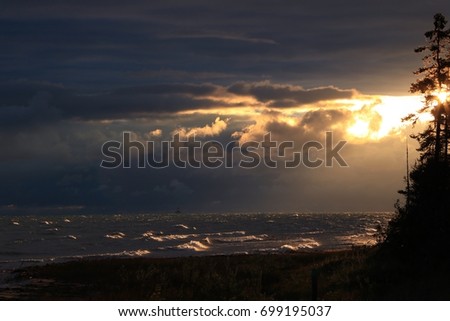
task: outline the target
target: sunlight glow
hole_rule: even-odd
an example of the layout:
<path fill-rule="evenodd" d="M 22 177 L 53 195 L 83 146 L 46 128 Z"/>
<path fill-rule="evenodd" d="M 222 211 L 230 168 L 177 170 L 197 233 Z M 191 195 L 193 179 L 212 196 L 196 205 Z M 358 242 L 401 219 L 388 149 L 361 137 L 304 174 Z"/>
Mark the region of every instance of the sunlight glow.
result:
<path fill-rule="evenodd" d="M 282 117 L 279 119 L 288 125 L 288 126 L 293 127 L 297 126 L 298 124 L 298 118 L 292 117 Z"/>
<path fill-rule="evenodd" d="M 237 100 L 235 96 L 224 95 L 220 100 L 226 105 L 238 104 L 242 106 L 208 108 L 191 110 L 179 112 L 178 115 L 212 115 L 216 117 L 229 118 L 244 124 L 251 129 L 251 134 L 241 134 L 242 138 L 253 138 L 255 132 L 261 132 L 266 131 L 266 123 L 275 122 L 283 123 L 290 127 L 303 126 L 306 130 L 309 125 L 302 123 L 303 116 L 310 112 L 321 110 L 349 111 L 343 112 L 339 122 L 329 121 L 327 130 L 344 130 L 347 139 L 359 143 L 379 140 L 390 135 L 403 135 L 405 129 L 411 125 L 402 121 L 407 115 L 415 113 L 424 106 L 421 96 L 398 96 L 362 95 L 349 99 L 322 101 L 312 104 L 307 104 L 296 107 L 283 108 L 269 107 L 264 103 L 252 98 L 241 98 Z M 432 119 L 431 114 L 425 113 L 418 117 L 420 122 L 426 122 Z M 449 99 L 447 91 L 439 93 L 439 99 Z M 241 132 L 243 128 L 237 128 L 237 132 Z M 322 113 L 322 117 L 326 117 L 327 113 Z M 247 125 L 244 121 L 250 119 Z"/>
<path fill-rule="evenodd" d="M 444 103 L 448 101 L 449 95 L 448 91 L 447 90 L 444 90 L 440 91 L 435 94 L 437 97 L 440 103 Z"/>
<path fill-rule="evenodd" d="M 379 100 L 374 103 L 373 97 L 371 106 L 368 101 L 364 99 L 360 102 L 355 103 L 353 110 L 354 118 L 347 129 L 347 133 L 350 139 L 358 140 L 362 142 L 366 140 L 378 140 L 389 135 L 395 135 L 400 133 L 406 127 L 410 124 L 402 122 L 402 119 L 409 114 L 415 112 L 423 106 L 420 96 L 378 96 Z M 431 115 L 424 114 L 419 117 L 420 122 L 431 120 Z"/>
<path fill-rule="evenodd" d="M 369 128 L 369 122 L 361 119 L 358 119 L 352 126 L 347 129 L 347 132 L 357 138 L 363 138 L 369 136 L 370 131 Z"/>

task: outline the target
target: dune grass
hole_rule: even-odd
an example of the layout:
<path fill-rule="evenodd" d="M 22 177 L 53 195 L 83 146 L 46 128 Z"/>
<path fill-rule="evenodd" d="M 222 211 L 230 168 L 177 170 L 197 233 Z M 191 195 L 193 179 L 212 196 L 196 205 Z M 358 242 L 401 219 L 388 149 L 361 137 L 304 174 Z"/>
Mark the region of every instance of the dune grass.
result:
<path fill-rule="evenodd" d="M 15 272 L 15 279 L 22 284 L 19 288 L 0 289 L 0 298 L 16 300 L 309 300 L 313 299 L 312 274 L 317 275 L 317 300 L 450 300 L 450 279 L 448 275 L 448 265 L 415 268 L 410 265 L 379 256 L 376 248 L 355 248 L 351 250 L 332 252 L 311 252 L 287 254 L 232 255 L 228 256 L 196 256 L 184 258 L 146 258 L 83 260 L 25 268 Z M 8 291 L 6 295 L 2 295 L 1 291 Z"/>
<path fill-rule="evenodd" d="M 324 300 L 344 299 L 348 300 L 361 298 L 361 284 L 358 274 L 364 263 L 364 259 L 369 249 L 347 251 L 291 254 L 242 255 L 155 259 L 150 258 L 84 260 L 28 268 L 16 271 L 16 278 L 29 281 L 29 284 L 22 287 L 14 299 L 35 300 L 312 300 L 311 276 L 313 272 L 318 274 L 318 288 L 317 299 Z"/>

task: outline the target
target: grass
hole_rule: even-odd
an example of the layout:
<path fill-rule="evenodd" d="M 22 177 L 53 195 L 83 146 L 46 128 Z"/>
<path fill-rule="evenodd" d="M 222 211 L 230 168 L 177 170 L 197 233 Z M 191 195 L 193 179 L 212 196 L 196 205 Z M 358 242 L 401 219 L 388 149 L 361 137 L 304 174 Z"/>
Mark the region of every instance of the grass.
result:
<path fill-rule="evenodd" d="M 239 255 L 157 259 L 151 258 L 84 260 L 26 268 L 16 272 L 17 280 L 28 280 L 29 284 L 20 289 L 12 299 L 35 300 L 312 300 L 311 274 L 313 270 L 318 273 L 318 300 L 346 300 L 359 299 L 361 294 L 360 284 L 357 276 L 370 249 L 347 251 L 291 254 Z"/>
<path fill-rule="evenodd" d="M 0 298 L 16 300 L 309 300 L 313 299 L 312 273 L 318 274 L 317 300 L 450 300 L 450 278 L 448 274 L 448 264 L 430 266 L 422 261 L 417 267 L 378 255 L 376 248 L 355 248 L 351 250 L 332 252 L 310 252 L 291 254 L 273 254 L 217 256 L 200 256 L 184 258 L 166 258 L 162 259 L 150 258 L 83 260 L 22 269 L 15 272 L 16 281 L 24 283 L 21 287 L 0 290 Z"/>

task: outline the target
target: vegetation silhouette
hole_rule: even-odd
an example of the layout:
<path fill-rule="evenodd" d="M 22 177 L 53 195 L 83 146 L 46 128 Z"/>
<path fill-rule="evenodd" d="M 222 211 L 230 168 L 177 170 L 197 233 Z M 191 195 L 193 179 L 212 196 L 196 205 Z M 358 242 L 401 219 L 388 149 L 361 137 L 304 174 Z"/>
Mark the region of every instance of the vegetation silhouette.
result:
<path fill-rule="evenodd" d="M 439 13 L 434 16 L 434 28 L 425 33 L 427 44 L 416 49 L 415 53 L 424 53 L 423 66 L 414 73 L 421 77 L 411 84 L 410 92 L 419 93 L 423 96 L 424 107 L 416 113 L 408 116 L 403 120 L 416 123 L 420 114 L 427 113 L 432 114 L 432 119 L 425 130 L 411 137 L 418 141 L 420 155 L 406 180 L 406 189 L 399 191 L 405 199 L 402 205 L 398 200 L 396 205 L 397 215 L 390 223 L 384 236 L 384 240 L 373 259 L 372 282 L 376 284 L 374 294 L 375 298 L 397 299 L 450 299 L 450 274 L 450 257 L 447 252 L 450 247 L 450 167 L 448 149 L 450 134 L 449 111 L 450 67 L 450 30 L 446 28 L 447 21 L 443 15 Z"/>

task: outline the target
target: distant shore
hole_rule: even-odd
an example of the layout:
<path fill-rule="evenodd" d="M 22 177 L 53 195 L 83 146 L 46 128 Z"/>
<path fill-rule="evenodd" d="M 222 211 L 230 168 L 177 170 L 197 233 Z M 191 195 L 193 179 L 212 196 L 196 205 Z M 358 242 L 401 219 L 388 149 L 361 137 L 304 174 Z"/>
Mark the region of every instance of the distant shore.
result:
<path fill-rule="evenodd" d="M 363 298 L 362 288 L 352 287 L 351 275 L 357 273 L 370 249 L 365 248 L 351 250 L 292 253 L 288 254 L 265 254 L 214 256 L 196 256 L 181 258 L 134 258 L 122 259 L 116 258 L 91 260 L 87 259 L 32 267 L 15 270 L 9 278 L 8 285 L 0 289 L 0 300 L 309 300 L 313 299 L 326 300 L 355 300 Z"/>

